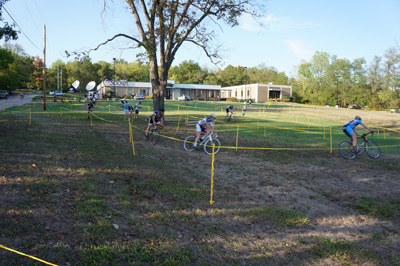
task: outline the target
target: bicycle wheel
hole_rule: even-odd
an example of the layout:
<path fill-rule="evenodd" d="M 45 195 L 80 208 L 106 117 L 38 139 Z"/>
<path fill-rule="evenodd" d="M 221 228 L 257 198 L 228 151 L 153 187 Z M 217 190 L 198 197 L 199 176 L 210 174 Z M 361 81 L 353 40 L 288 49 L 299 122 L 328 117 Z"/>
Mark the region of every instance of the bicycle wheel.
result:
<path fill-rule="evenodd" d="M 367 141 L 364 148 L 365 148 L 366 153 L 372 158 L 379 158 L 381 156 L 381 152 L 378 144 L 377 144 L 373 141 Z"/>
<path fill-rule="evenodd" d="M 228 116 L 225 117 L 226 122 L 230 122 L 230 119 L 232 119 Z"/>
<path fill-rule="evenodd" d="M 213 145 L 214 143 L 215 145 L 214 154 L 216 154 L 220 151 L 220 147 L 221 145 L 219 140 L 215 138 L 211 139 L 208 139 L 204 144 L 204 150 L 206 154 L 212 155 Z"/>
<path fill-rule="evenodd" d="M 152 129 L 154 130 L 151 130 L 151 133 L 149 137 L 149 140 L 152 145 L 156 145 L 159 140 L 160 136 L 159 137 L 159 133 L 156 129 Z"/>
<path fill-rule="evenodd" d="M 236 117 L 232 116 L 231 115 L 230 122 L 234 122 L 232 123 L 236 122 L 235 118 Z"/>
<path fill-rule="evenodd" d="M 194 150 L 194 147 L 193 147 L 196 136 L 192 135 L 189 135 L 191 136 L 186 137 L 184 142 L 183 145 L 185 150 L 190 152 Z"/>
<path fill-rule="evenodd" d="M 340 143 L 339 147 L 339 151 L 342 157 L 349 160 L 354 159 L 357 155 L 358 154 L 354 151 L 352 146 L 350 142 L 349 141 L 345 141 L 341 143 Z"/>

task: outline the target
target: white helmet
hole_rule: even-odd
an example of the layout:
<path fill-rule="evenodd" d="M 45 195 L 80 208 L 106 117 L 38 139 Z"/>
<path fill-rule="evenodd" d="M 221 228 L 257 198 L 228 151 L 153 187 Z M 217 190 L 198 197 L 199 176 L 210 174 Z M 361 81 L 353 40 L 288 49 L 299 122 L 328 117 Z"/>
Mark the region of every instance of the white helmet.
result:
<path fill-rule="evenodd" d="M 215 114 L 211 114 L 210 117 L 213 117 L 215 120 L 217 118 Z"/>

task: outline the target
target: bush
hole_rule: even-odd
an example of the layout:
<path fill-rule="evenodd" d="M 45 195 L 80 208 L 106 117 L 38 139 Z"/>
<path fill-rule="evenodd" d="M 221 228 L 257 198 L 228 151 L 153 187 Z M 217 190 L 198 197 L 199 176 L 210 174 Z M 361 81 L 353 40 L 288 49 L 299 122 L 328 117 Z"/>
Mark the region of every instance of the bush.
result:
<path fill-rule="evenodd" d="M 238 102 L 238 100 L 234 97 L 230 97 L 232 98 L 229 98 L 225 101 L 230 102 Z"/>

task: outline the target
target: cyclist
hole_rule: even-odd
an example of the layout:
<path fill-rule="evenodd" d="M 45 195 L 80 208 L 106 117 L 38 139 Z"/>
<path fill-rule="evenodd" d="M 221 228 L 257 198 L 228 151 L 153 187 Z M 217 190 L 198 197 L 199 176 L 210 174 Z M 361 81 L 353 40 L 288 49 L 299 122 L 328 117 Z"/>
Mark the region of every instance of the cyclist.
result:
<path fill-rule="evenodd" d="M 148 121 L 148 125 L 145 132 L 146 138 L 148 135 L 149 130 L 152 125 L 156 125 L 156 126 L 161 128 L 162 129 L 164 125 L 164 114 L 165 110 L 164 108 L 160 108 L 159 110 L 154 111 L 154 112 L 150 117 Z"/>
<path fill-rule="evenodd" d="M 351 142 L 354 150 L 358 153 L 362 150 L 358 149 L 357 148 L 357 142 L 356 135 L 361 136 L 355 129 L 356 126 L 361 125 L 367 130 L 371 132 L 374 132 L 366 126 L 366 125 L 361 122 L 361 118 L 360 116 L 356 116 L 355 119 L 350 121 L 343 126 L 343 132 L 348 136 L 351 138 Z"/>
<path fill-rule="evenodd" d="M 242 116 L 245 116 L 245 114 L 247 110 L 246 101 L 244 101 L 244 105 L 242 109 Z"/>
<path fill-rule="evenodd" d="M 213 126 L 213 123 L 216 118 L 216 116 L 215 114 L 211 114 L 210 116 L 203 119 L 199 120 L 196 126 L 196 138 L 194 142 L 194 148 L 196 149 L 198 148 L 197 143 L 201 136 L 201 134 L 202 132 L 207 133 L 207 129 L 211 131 L 215 134 L 215 130 Z"/>
<path fill-rule="evenodd" d="M 226 109 L 226 116 L 227 118 L 232 116 L 233 114 L 233 105 L 231 105 L 227 108 Z"/>

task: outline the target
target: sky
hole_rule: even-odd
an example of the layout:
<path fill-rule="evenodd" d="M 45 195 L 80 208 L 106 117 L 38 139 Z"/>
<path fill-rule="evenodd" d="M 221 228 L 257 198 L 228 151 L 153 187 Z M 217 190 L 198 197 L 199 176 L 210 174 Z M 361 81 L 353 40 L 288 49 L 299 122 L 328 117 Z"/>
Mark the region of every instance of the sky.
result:
<path fill-rule="evenodd" d="M 229 65 L 249 67 L 273 67 L 289 76 L 295 76 L 295 67 L 303 60 L 310 61 L 316 51 L 323 52 L 351 60 L 362 57 L 370 64 L 374 56 L 383 56 L 390 47 L 400 47 L 400 0 L 267 0 L 267 11 L 261 19 L 267 28 L 261 28 L 251 17 L 241 17 L 239 26 L 232 28 L 224 26 L 214 28 L 218 36 L 214 41 L 223 47 L 221 64 L 214 66 L 201 50 L 190 44 L 185 44 L 178 52 L 173 64 L 178 65 L 185 60 L 192 60 L 201 66 L 213 69 L 224 68 Z M 12 18 L 6 12 L 2 12 L 5 21 L 12 22 L 13 17 L 21 30 L 18 41 L 9 41 L 21 45 L 28 55 L 43 57 L 43 26 L 46 25 L 46 64 L 49 68 L 57 59 L 67 63 L 74 58 L 67 58 L 64 51 L 82 50 L 94 47 L 118 33 L 135 34 L 134 18 L 127 8 L 126 1 L 116 0 L 103 13 L 103 0 L 11 0 L 4 5 Z M 123 59 L 129 62 L 137 61 L 136 53 L 141 51 L 126 48 L 130 44 L 121 38 L 90 54 L 92 62 L 104 61 L 112 63 L 114 58 Z M 5 44 L 3 39 L 0 44 Z"/>

